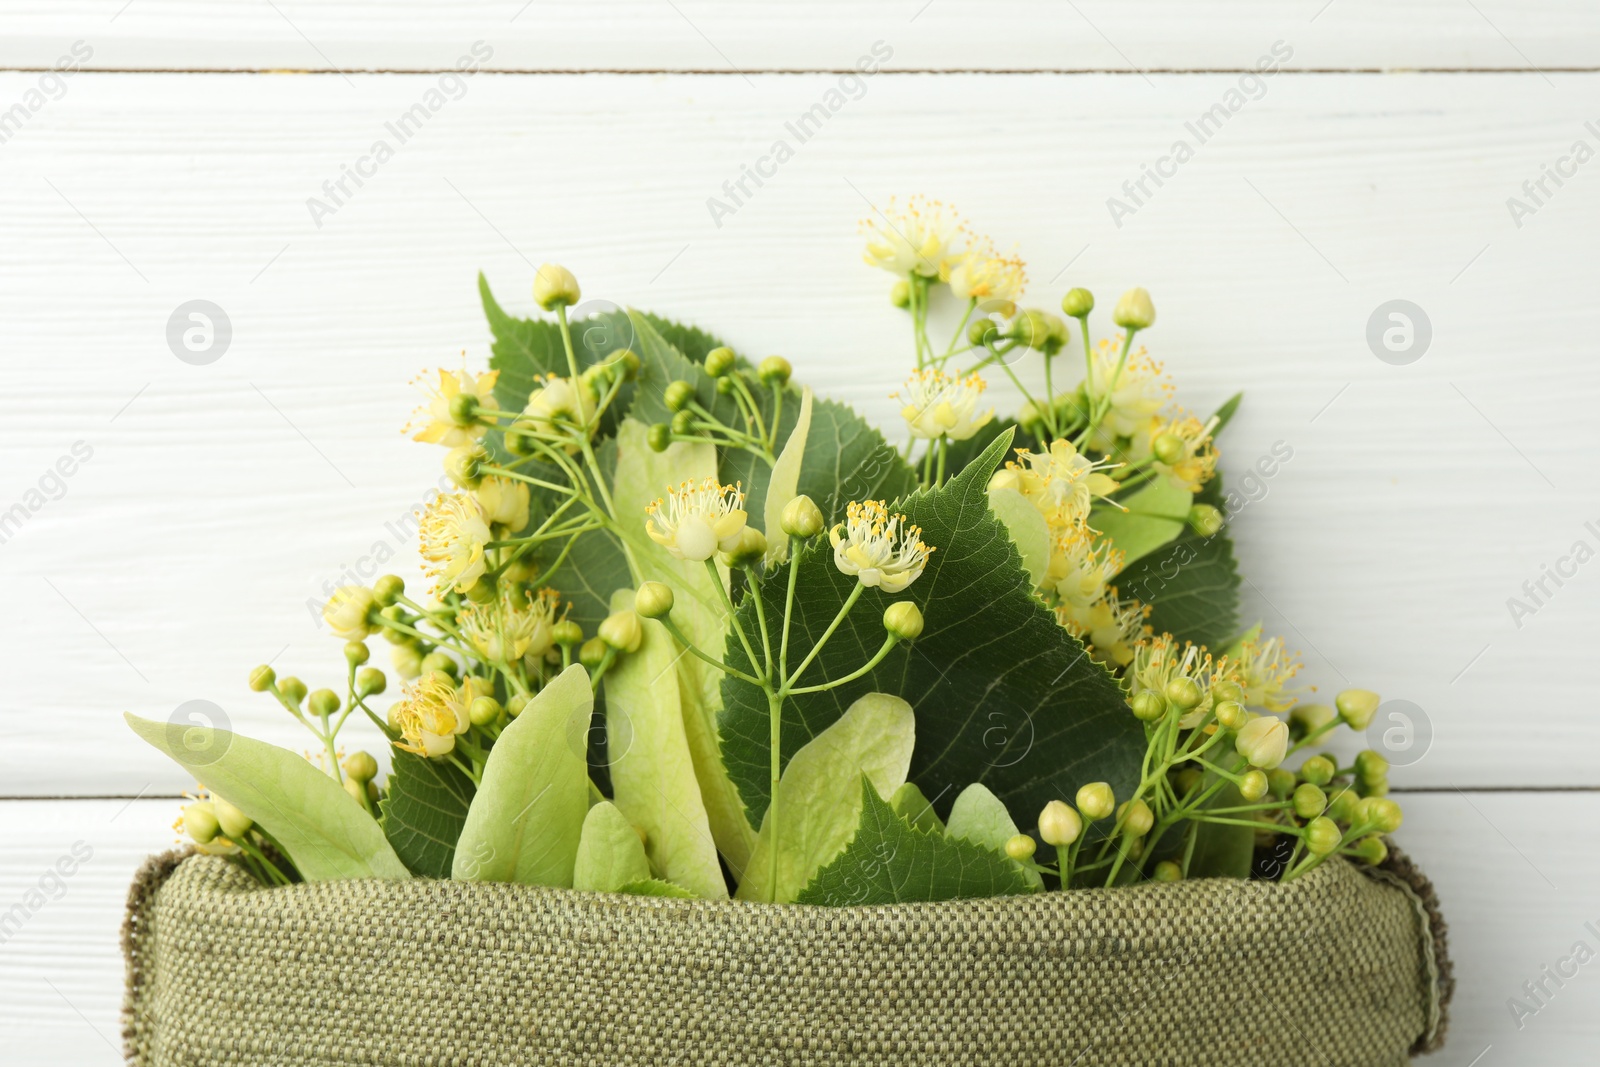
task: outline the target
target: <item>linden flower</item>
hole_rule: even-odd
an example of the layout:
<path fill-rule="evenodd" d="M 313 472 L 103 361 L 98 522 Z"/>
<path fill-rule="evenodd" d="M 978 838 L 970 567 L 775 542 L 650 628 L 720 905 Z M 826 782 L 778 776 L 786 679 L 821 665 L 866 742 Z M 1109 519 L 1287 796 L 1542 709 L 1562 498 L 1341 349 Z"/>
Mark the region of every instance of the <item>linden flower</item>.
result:
<path fill-rule="evenodd" d="M 322 616 L 335 636 L 344 642 L 362 641 L 371 634 L 373 628 L 368 621 L 375 602 L 374 594 L 368 587 L 351 585 L 338 588 L 323 607 Z"/>
<path fill-rule="evenodd" d="M 459 409 L 465 406 L 491 411 L 499 410 L 493 392 L 499 372 L 489 371 L 475 377 L 465 370 L 451 372 L 440 368 L 438 386 L 424 385 L 422 389 L 429 399 L 427 403 L 417 409 L 407 430 L 416 429 L 413 439 L 452 448 L 470 443 L 484 436 L 489 427 L 474 417 L 464 415 Z M 461 396 L 471 397 L 470 401 L 464 402 L 457 400 Z"/>
<path fill-rule="evenodd" d="M 955 263 L 949 273 L 949 284 L 955 296 L 963 300 L 993 300 L 1014 301 L 1021 295 L 1026 283 L 1025 266 L 1019 258 L 998 256 L 991 253 L 973 250 L 966 253 Z"/>
<path fill-rule="evenodd" d="M 559 432 L 555 423 L 581 424 L 596 407 L 598 399 L 593 386 L 580 378 L 575 388 L 572 379 L 551 375 L 541 379 L 542 385 L 531 392 L 524 413 L 534 424 L 536 428 L 544 432 Z"/>
<path fill-rule="evenodd" d="M 1079 527 L 1055 533 L 1045 581 L 1053 588 L 1062 605 L 1085 612 L 1105 595 L 1109 580 L 1121 570 L 1124 557 L 1107 538 L 1096 538 L 1088 527 Z"/>
<path fill-rule="evenodd" d="M 560 603 L 559 593 L 550 589 L 541 589 L 537 597 L 525 592 L 519 597 L 505 589 L 494 602 L 484 604 L 468 601 L 458 615 L 458 627 L 484 660 L 494 663 L 510 664 L 526 656 L 541 660 L 552 644 L 552 629 Z"/>
<path fill-rule="evenodd" d="M 878 267 L 898 276 L 919 275 L 930 278 L 948 278 L 953 261 L 963 253 L 969 238 L 964 222 L 956 212 L 941 202 L 914 195 L 902 211 L 892 201 L 879 217 L 862 220 L 861 227 L 867 239 L 865 259 L 868 265 Z"/>
<path fill-rule="evenodd" d="M 1093 447 L 1106 452 L 1113 437 L 1131 437 L 1162 409 L 1171 396 L 1172 386 L 1161 366 L 1150 359 L 1143 347 L 1131 353 L 1119 376 L 1116 372 L 1121 350 L 1107 341 L 1101 341 L 1091 361 L 1093 371 L 1086 383 L 1087 396 L 1096 404 L 1103 401 L 1114 377 L 1116 383 L 1110 387 L 1110 407 L 1097 430 Z"/>
<path fill-rule="evenodd" d="M 991 479 L 990 488 L 1003 486 L 1015 488 L 1034 504 L 1052 526 L 1067 529 L 1076 528 L 1086 521 L 1094 498 L 1106 498 L 1120 487 L 1116 481 L 1102 472 L 1118 465 L 1103 461 L 1097 463 L 1078 453 L 1071 442 L 1061 438 L 1051 443 L 1048 453 L 1034 453 L 1024 449 L 1017 449 L 1018 462 L 1009 463 Z"/>
<path fill-rule="evenodd" d="M 992 406 L 979 413 L 976 408 L 987 384 L 975 374 L 959 380 L 939 371 L 915 371 L 900 391 L 891 397 L 905 401 L 901 413 L 913 437 L 932 440 L 944 435 L 953 441 L 966 441 L 993 418 L 994 410 Z"/>
<path fill-rule="evenodd" d="M 738 547 L 740 534 L 748 519 L 742 507 L 744 496 L 738 485 L 724 486 L 709 478 L 697 483 L 685 480 L 677 489 L 669 490 L 666 500 L 658 499 L 647 507 L 646 533 L 677 558 L 695 562 L 708 561 L 718 550 L 731 551 Z"/>
<path fill-rule="evenodd" d="M 1245 692 L 1244 703 L 1278 713 L 1287 710 L 1297 703 L 1304 688 L 1288 688 L 1287 683 L 1294 678 L 1302 666 L 1294 653 L 1289 652 L 1279 638 L 1274 637 L 1265 641 L 1251 640 L 1242 642 L 1238 649 L 1237 682 Z"/>
<path fill-rule="evenodd" d="M 1093 659 L 1124 667 L 1135 659 L 1138 642 L 1149 632 L 1144 620 L 1150 615 L 1150 607 L 1132 599 L 1120 599 L 1113 588 L 1083 611 L 1076 611 L 1069 604 L 1057 607 L 1057 617 L 1068 631 L 1086 641 Z"/>
<path fill-rule="evenodd" d="M 406 688 L 403 698 L 391 710 L 391 719 L 403 737 L 397 747 L 416 754 L 434 758 L 449 754 L 455 746 L 455 739 L 470 727 L 469 708 L 473 690 L 459 691 L 446 673 L 434 671 L 424 676 L 419 682 Z"/>
<path fill-rule="evenodd" d="M 1185 642 L 1181 649 L 1172 634 L 1164 634 L 1143 643 L 1136 648 L 1126 675 L 1130 698 L 1144 691 L 1152 691 L 1164 697 L 1169 683 L 1184 677 L 1195 683 L 1202 695 L 1201 701 L 1180 719 L 1179 726 L 1186 729 L 1199 725 L 1211 711 L 1214 701 L 1211 689 L 1214 684 L 1229 676 L 1231 668 L 1226 657 L 1216 660 L 1202 647 Z"/>
<path fill-rule="evenodd" d="M 933 549 L 920 540 L 920 527 L 908 525 L 905 515 L 889 515 L 884 502 L 868 500 L 848 503 L 846 522 L 834 526 L 830 533 L 836 567 L 843 573 L 857 577 L 863 586 L 880 588 L 887 593 L 899 593 L 920 576 Z"/>
<path fill-rule="evenodd" d="M 527 524 L 530 498 L 529 485 L 524 482 L 500 476 L 490 476 L 483 479 L 473 492 L 486 521 L 504 526 L 512 532 L 519 531 Z"/>
<path fill-rule="evenodd" d="M 435 580 L 435 593 L 470 589 L 486 571 L 486 545 L 491 539 L 490 528 L 477 501 L 463 494 L 444 494 L 437 497 L 428 507 L 419 524 L 420 549 L 426 573 Z"/>
<path fill-rule="evenodd" d="M 1154 455 L 1153 467 L 1177 488 L 1198 492 L 1215 474 L 1218 458 L 1211 436 L 1211 426 L 1192 416 L 1183 416 L 1171 420 L 1155 429 L 1150 448 Z"/>

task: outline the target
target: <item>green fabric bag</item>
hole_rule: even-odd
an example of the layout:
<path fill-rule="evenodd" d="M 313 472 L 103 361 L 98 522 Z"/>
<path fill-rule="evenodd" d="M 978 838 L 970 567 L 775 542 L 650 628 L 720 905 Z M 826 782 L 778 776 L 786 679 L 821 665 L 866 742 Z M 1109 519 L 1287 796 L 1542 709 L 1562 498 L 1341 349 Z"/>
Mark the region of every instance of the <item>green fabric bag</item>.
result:
<path fill-rule="evenodd" d="M 128 1056 L 138 1067 L 344 1065 L 839 1065 L 929 1067 L 1027 1064 L 1394 1067 L 1440 1044 L 1452 981 L 1432 886 L 1398 853 L 1376 872 L 1334 860 L 1288 886 L 1218 879 L 1005 898 L 839 909 L 634 897 L 508 885 L 426 880 L 325 882 L 266 889 L 224 859 L 179 852 L 151 859 L 133 884 L 124 934 L 127 974 L 124 1034 Z"/>

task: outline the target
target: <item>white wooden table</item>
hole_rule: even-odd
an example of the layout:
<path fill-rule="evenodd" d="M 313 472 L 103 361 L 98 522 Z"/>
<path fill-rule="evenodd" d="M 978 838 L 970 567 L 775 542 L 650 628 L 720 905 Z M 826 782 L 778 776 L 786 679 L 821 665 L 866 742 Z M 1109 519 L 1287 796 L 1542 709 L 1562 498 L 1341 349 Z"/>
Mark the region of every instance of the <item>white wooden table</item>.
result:
<path fill-rule="evenodd" d="M 587 294 L 695 320 L 749 353 L 783 352 L 809 382 L 889 425 L 908 340 L 881 275 L 861 266 L 855 221 L 894 193 L 946 197 L 1029 261 L 1033 299 L 1048 306 L 1072 283 L 1109 298 L 1132 283 L 1151 288 L 1161 313 L 1148 341 L 1198 409 L 1245 387 L 1247 402 L 1222 443 L 1231 480 L 1282 441 L 1294 454 L 1236 521 L 1248 611 L 1300 647 L 1324 692 L 1361 684 L 1421 707 L 1432 740 L 1392 776 L 1408 812 L 1400 838 L 1439 883 L 1460 979 L 1446 1064 L 1591 1064 L 1600 1030 L 1600 966 L 1563 963 L 1578 941 L 1600 951 L 1600 728 L 1593 707 L 1600 574 L 1573 559 L 1600 549 L 1594 248 L 1600 229 L 1600 9 L 1568 0 L 1210 1 L 703 3 L 698 0 L 306 3 L 287 0 L 0 1 L 0 516 L 24 508 L 0 539 L 0 574 L 9 593 L 0 697 L 0 1043 L 6 1064 L 117 1063 L 121 895 L 138 860 L 173 841 L 174 797 L 191 784 L 121 726 L 123 710 L 164 718 L 190 698 L 216 701 L 235 727 L 291 745 L 304 742 L 243 680 L 257 661 L 323 679 L 338 657 L 305 604 L 380 545 L 409 574 L 416 558 L 390 527 L 439 475 L 436 452 L 401 438 L 415 370 L 488 353 L 473 279 L 481 268 L 509 307 L 526 311 L 533 265 L 549 258 L 575 269 Z M 233 327 L 228 351 L 206 366 L 180 362 L 166 340 L 173 309 L 196 298 L 220 305 Z M 1414 302 L 1432 325 L 1428 350 L 1402 366 L 1379 360 L 1365 337 L 1373 311 L 1396 298 Z M 818 102 L 828 119 L 729 214 L 707 208 Z M 881 73 L 849 76 L 876 48 Z M 396 149 L 381 165 L 367 159 L 379 138 Z M 1240 976 L 1237 999 L 1272 996 Z M 77 849 L 75 874 L 50 873 Z M 404 144 L 387 128 L 411 114 Z M 1539 1009 L 1514 1020 L 1510 997 Z M 1163 162 L 1184 139 L 1194 157 Z"/>

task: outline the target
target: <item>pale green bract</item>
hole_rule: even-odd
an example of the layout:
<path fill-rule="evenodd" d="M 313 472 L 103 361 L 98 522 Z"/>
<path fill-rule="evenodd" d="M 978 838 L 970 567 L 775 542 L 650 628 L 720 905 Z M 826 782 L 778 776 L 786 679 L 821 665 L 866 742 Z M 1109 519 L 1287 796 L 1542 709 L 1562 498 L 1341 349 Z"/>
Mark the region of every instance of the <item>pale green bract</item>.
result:
<path fill-rule="evenodd" d="M 952 838 L 968 840 L 997 852 L 1003 852 L 1008 841 L 1020 832 L 1004 805 L 989 789 L 980 783 L 973 783 L 965 788 L 957 797 L 950 811 L 946 832 Z M 1030 887 L 1036 890 L 1043 890 L 1043 880 L 1037 872 L 1017 863 L 1017 867 Z"/>
<path fill-rule="evenodd" d="M 781 528 L 781 516 L 786 506 L 796 495 L 811 422 L 814 398 L 811 389 L 805 388 L 802 392 L 800 415 L 772 470 L 764 506 L 764 532 L 768 542 L 767 561 L 769 565 L 786 561 L 789 553 L 788 535 Z"/>
<path fill-rule="evenodd" d="M 620 892 L 624 886 L 651 880 L 650 868 L 643 844 L 637 831 L 614 803 L 603 801 L 591 807 L 584 821 L 576 856 L 573 883 L 574 889 L 604 892 Z"/>
<path fill-rule="evenodd" d="M 1122 508 L 1105 503 L 1094 510 L 1090 524 L 1110 541 L 1123 556 L 1124 567 L 1171 542 L 1184 532 L 1194 494 L 1170 484 L 1167 478 L 1158 475 L 1155 479 L 1118 502 Z"/>

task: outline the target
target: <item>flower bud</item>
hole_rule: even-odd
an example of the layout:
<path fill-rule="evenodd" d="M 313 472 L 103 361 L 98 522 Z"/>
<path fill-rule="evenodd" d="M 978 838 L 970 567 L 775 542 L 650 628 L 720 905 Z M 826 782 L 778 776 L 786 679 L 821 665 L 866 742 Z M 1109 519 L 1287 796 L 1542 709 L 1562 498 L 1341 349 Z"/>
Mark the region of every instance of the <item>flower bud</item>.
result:
<path fill-rule="evenodd" d="M 620 371 L 624 381 L 631 381 L 635 380 L 642 365 L 640 357 L 631 349 L 625 348 L 613 353 L 606 364 L 615 371 Z"/>
<path fill-rule="evenodd" d="M 727 375 L 721 378 L 715 379 L 715 384 L 716 392 L 722 396 L 732 396 L 737 389 L 736 376 L 732 375 Z"/>
<path fill-rule="evenodd" d="M 695 414 L 688 410 L 680 410 L 673 417 L 669 425 L 670 432 L 673 436 L 684 437 L 693 435 Z"/>
<path fill-rule="evenodd" d="M 1386 777 L 1373 781 L 1359 780 L 1356 785 L 1357 792 L 1363 797 L 1383 797 L 1388 795 L 1390 788 Z"/>
<path fill-rule="evenodd" d="M 394 647 L 391 654 L 391 662 L 397 674 L 404 680 L 411 680 L 421 676 L 423 657 L 419 649 L 414 644 L 399 644 Z"/>
<path fill-rule="evenodd" d="M 371 667 L 365 667 L 357 672 L 355 680 L 355 691 L 358 697 L 364 698 L 368 696 L 382 694 L 386 688 L 386 677 L 381 670 Z"/>
<path fill-rule="evenodd" d="M 469 719 L 474 726 L 484 727 L 495 721 L 501 715 L 502 706 L 493 696 L 479 696 L 473 700 L 468 709 Z"/>
<path fill-rule="evenodd" d="M 545 263 L 537 269 L 533 285 L 533 295 L 536 302 L 543 310 L 550 311 L 559 306 L 572 306 L 580 300 L 581 292 L 575 276 L 563 266 Z"/>
<path fill-rule="evenodd" d="M 1355 815 L 1356 807 L 1361 799 L 1355 791 L 1347 787 L 1338 787 L 1329 802 L 1325 814 L 1339 822 L 1346 823 L 1351 822 Z"/>
<path fill-rule="evenodd" d="M 447 452 L 443 464 L 444 470 L 455 484 L 464 489 L 475 489 L 482 481 L 481 467 L 489 462 L 488 454 L 476 443 L 456 447 Z"/>
<path fill-rule="evenodd" d="M 604 660 L 608 650 L 606 642 L 601 637 L 593 637 L 584 642 L 579 651 L 579 660 L 582 665 L 591 671 L 596 670 Z"/>
<path fill-rule="evenodd" d="M 755 564 L 763 558 L 768 548 L 766 537 L 759 529 L 746 525 L 737 534 L 737 543 L 733 549 L 720 555 L 728 567 L 742 567 Z"/>
<path fill-rule="evenodd" d="M 366 644 L 360 640 L 346 643 L 344 650 L 344 655 L 347 662 L 350 666 L 358 667 L 367 662 L 370 656 L 370 652 Z"/>
<path fill-rule="evenodd" d="M 1160 862 L 1156 865 L 1152 874 L 1152 879 L 1157 882 L 1166 883 L 1176 882 L 1182 879 L 1182 867 L 1175 861 L 1168 860 Z"/>
<path fill-rule="evenodd" d="M 1012 325 L 1013 332 L 1020 342 L 1028 347 L 1043 351 L 1053 338 L 1053 333 L 1050 316 L 1038 309 L 1025 309 Z"/>
<path fill-rule="evenodd" d="M 1343 834 L 1338 825 L 1330 818 L 1319 816 L 1311 820 L 1305 828 L 1304 840 L 1308 851 L 1317 856 L 1325 856 L 1333 852 L 1339 847 Z"/>
<path fill-rule="evenodd" d="M 1353 730 L 1364 731 L 1370 723 L 1380 703 L 1380 696 L 1376 692 L 1362 689 L 1347 689 L 1337 695 L 1335 702 L 1340 718 Z"/>
<path fill-rule="evenodd" d="M 514 719 L 518 717 L 533 698 L 533 694 L 519 693 L 510 697 L 506 703 L 505 709 L 509 718 Z"/>
<path fill-rule="evenodd" d="M 1287 754 L 1288 728 L 1284 722 L 1272 716 L 1263 716 L 1251 720 L 1239 729 L 1235 742 L 1235 749 L 1253 766 L 1268 770 L 1278 767 Z"/>
<path fill-rule="evenodd" d="M 373 592 L 376 603 L 384 609 L 394 604 L 404 591 L 404 580 L 398 576 L 392 574 L 388 574 L 380 577 L 373 585 Z"/>
<path fill-rule="evenodd" d="M 1367 749 L 1360 752 L 1355 756 L 1354 765 L 1358 776 L 1364 782 L 1375 783 L 1383 781 L 1386 777 L 1389 767 L 1389 762 L 1384 756 L 1375 750 Z"/>
<path fill-rule="evenodd" d="M 670 587 L 658 581 L 647 581 L 640 586 L 635 597 L 634 609 L 640 617 L 647 619 L 656 619 L 667 615 L 672 611 L 674 604 L 674 593 Z"/>
<path fill-rule="evenodd" d="M 671 445 L 671 426 L 666 423 L 657 423 L 650 426 L 647 435 L 647 442 L 652 451 L 659 453 L 664 451 Z"/>
<path fill-rule="evenodd" d="M 1144 800 L 1136 798 L 1119 806 L 1117 813 L 1126 837 L 1141 838 L 1150 831 L 1154 822 L 1153 813 Z"/>
<path fill-rule="evenodd" d="M 1061 308 L 1064 314 L 1072 318 L 1082 319 L 1088 316 L 1094 307 L 1094 297 L 1089 290 L 1081 288 L 1072 288 L 1064 295 L 1061 302 Z"/>
<path fill-rule="evenodd" d="M 911 641 L 916 639 L 924 630 L 924 618 L 918 606 L 910 601 L 899 601 L 891 604 L 884 612 L 883 621 L 886 631 L 891 635 L 901 641 Z"/>
<path fill-rule="evenodd" d="M 1302 765 L 1300 769 L 1300 776 L 1304 781 L 1317 786 L 1326 786 L 1331 782 L 1337 770 L 1333 761 L 1327 757 L 1319 754 L 1308 758 Z"/>
<path fill-rule="evenodd" d="M 792 374 L 792 366 L 788 360 L 780 356 L 774 355 L 762 360 L 758 367 L 758 375 L 764 384 L 781 386 L 787 384 Z"/>
<path fill-rule="evenodd" d="M 1183 439 L 1175 434 L 1169 433 L 1161 433 L 1154 438 L 1151 446 L 1155 458 L 1162 463 L 1168 465 L 1173 465 L 1184 459 L 1186 451 L 1186 447 Z"/>
<path fill-rule="evenodd" d="M 1183 711 L 1191 710 L 1200 704 L 1204 695 L 1199 685 L 1193 680 L 1185 676 L 1179 676 L 1168 682 L 1164 690 L 1167 700 Z"/>
<path fill-rule="evenodd" d="M 1353 848 L 1358 858 L 1370 865 L 1375 866 L 1382 863 L 1389 853 L 1387 847 L 1379 835 L 1372 835 L 1363 838 L 1354 844 Z"/>
<path fill-rule="evenodd" d="M 1187 518 L 1188 526 L 1202 537 L 1211 537 L 1221 530 L 1224 520 L 1222 513 L 1216 507 L 1206 504 L 1195 504 L 1190 508 Z"/>
<path fill-rule="evenodd" d="M 1262 799 L 1268 792 L 1269 784 L 1266 774 L 1258 770 L 1252 770 L 1241 776 L 1237 787 L 1242 797 L 1248 802 L 1253 803 Z"/>
<path fill-rule="evenodd" d="M 307 688 L 303 682 L 294 676 L 287 676 L 278 681 L 278 693 L 292 705 L 298 706 L 307 695 Z"/>
<path fill-rule="evenodd" d="M 705 372 L 712 378 L 721 378 L 734 368 L 737 359 L 732 349 L 723 346 L 714 349 L 707 353 L 704 363 Z"/>
<path fill-rule="evenodd" d="M 1296 786 L 1295 775 L 1281 767 L 1266 771 L 1269 785 L 1269 792 L 1278 799 L 1286 799 L 1292 792 Z"/>
<path fill-rule="evenodd" d="M 967 328 L 967 340 L 973 347 L 989 345 L 999 332 L 999 326 L 995 321 L 987 317 L 982 317 L 973 321 Z"/>
<path fill-rule="evenodd" d="M 352 779 L 363 783 L 372 779 L 378 773 L 378 766 L 375 759 L 371 754 L 364 751 L 357 751 L 347 758 L 342 765 L 346 774 Z"/>
<path fill-rule="evenodd" d="M 1242 703 L 1245 699 L 1245 691 L 1235 682 L 1227 679 L 1223 679 L 1212 683 L 1211 692 L 1216 701 L 1233 701 Z"/>
<path fill-rule="evenodd" d="M 1245 725 L 1248 720 L 1248 713 L 1242 704 L 1235 700 L 1221 700 L 1214 706 L 1214 713 L 1218 722 L 1223 728 L 1236 731 Z"/>
<path fill-rule="evenodd" d="M 639 616 L 635 611 L 626 610 L 615 612 L 602 621 L 598 628 L 598 636 L 606 645 L 620 652 L 630 653 L 637 651 L 642 639 L 642 627 Z"/>
<path fill-rule="evenodd" d="M 337 588 L 322 608 L 322 618 L 335 636 L 345 641 L 360 640 L 369 635 L 373 628 L 371 617 L 376 610 L 374 592 L 363 586 L 350 585 Z"/>
<path fill-rule="evenodd" d="M 198 801 L 183 807 L 181 817 L 184 830 L 197 844 L 209 844 L 221 830 L 210 801 Z"/>
<path fill-rule="evenodd" d="M 367 791 L 365 783 L 352 778 L 346 778 L 342 783 L 342 787 L 346 793 L 359 803 L 364 803 Z"/>
<path fill-rule="evenodd" d="M 552 627 L 551 636 L 554 644 L 568 647 L 580 644 L 583 640 L 583 630 L 579 624 L 570 620 L 564 620 Z"/>
<path fill-rule="evenodd" d="M 890 291 L 890 301 L 892 306 L 903 309 L 908 308 L 911 301 L 911 291 L 909 283 L 905 280 L 900 280 L 895 282 Z"/>
<path fill-rule="evenodd" d="M 1045 844 L 1058 848 L 1070 845 L 1078 839 L 1082 832 L 1083 824 L 1078 812 L 1061 800 L 1053 800 L 1048 803 L 1040 814 L 1038 827 L 1040 835 Z"/>
<path fill-rule="evenodd" d="M 340 704 L 339 697 L 331 690 L 324 688 L 309 693 L 308 710 L 313 714 L 319 716 L 328 716 L 337 712 Z"/>
<path fill-rule="evenodd" d="M 480 403 L 478 398 L 474 393 L 462 392 L 451 397 L 448 403 L 448 412 L 453 423 L 460 427 L 471 427 L 476 424 Z"/>
<path fill-rule="evenodd" d="M 1129 699 L 1129 705 L 1136 718 L 1144 722 L 1153 722 L 1159 720 L 1166 712 L 1166 700 L 1159 694 L 1151 690 L 1142 690 Z"/>
<path fill-rule="evenodd" d="M 1327 807 L 1327 798 L 1322 789 L 1312 783 L 1303 783 L 1297 787 L 1292 795 L 1292 801 L 1295 813 L 1302 819 L 1311 819 L 1321 815 Z"/>
<path fill-rule="evenodd" d="M 1402 825 L 1403 814 L 1399 805 L 1394 800 L 1378 797 L 1368 797 L 1359 801 L 1356 807 L 1354 823 L 1367 826 L 1385 834 L 1393 833 Z"/>
<path fill-rule="evenodd" d="M 1075 800 L 1078 811 L 1091 822 L 1110 816 L 1115 809 L 1114 793 L 1111 786 L 1105 782 L 1093 782 L 1082 787 L 1076 792 Z"/>
<path fill-rule="evenodd" d="M 1155 311 L 1150 295 L 1147 290 L 1137 287 L 1123 293 L 1114 308 L 1112 317 L 1115 324 L 1124 329 L 1136 331 L 1149 328 L 1155 322 Z"/>
<path fill-rule="evenodd" d="M 822 531 L 825 520 L 819 508 L 809 496 L 803 494 L 795 497 L 786 504 L 781 514 L 780 524 L 783 532 L 792 537 L 808 538 L 816 536 Z"/>
<path fill-rule="evenodd" d="M 666 387 L 663 394 L 663 400 L 666 407 L 670 412 L 676 413 L 685 409 L 694 396 L 693 386 L 687 381 L 675 380 Z"/>
<path fill-rule="evenodd" d="M 1034 855 L 1037 845 L 1033 838 L 1024 834 L 1018 834 L 1011 837 L 1005 842 L 1004 849 L 1007 856 L 1013 860 L 1021 862 L 1027 861 Z"/>
<path fill-rule="evenodd" d="M 453 658 L 441 651 L 435 651 L 423 657 L 421 664 L 421 669 L 424 673 L 436 671 L 447 674 L 453 679 L 459 675 L 459 667 Z"/>
<path fill-rule="evenodd" d="M 238 808 L 214 793 L 211 798 L 212 807 L 221 831 L 224 836 L 236 841 L 243 837 L 253 825 L 253 820 Z"/>
<path fill-rule="evenodd" d="M 1289 721 L 1292 737 L 1300 739 L 1324 727 L 1336 718 L 1334 710 L 1326 705 L 1316 704 L 1301 704 L 1294 707 L 1290 712 Z"/>
<path fill-rule="evenodd" d="M 257 692 L 265 691 L 272 686 L 276 678 L 274 670 L 269 665 L 261 665 L 252 669 L 249 676 L 248 685 L 251 690 Z"/>

